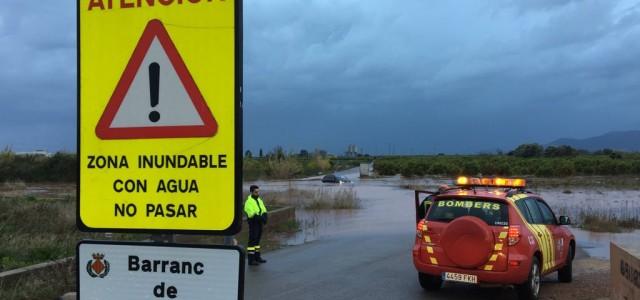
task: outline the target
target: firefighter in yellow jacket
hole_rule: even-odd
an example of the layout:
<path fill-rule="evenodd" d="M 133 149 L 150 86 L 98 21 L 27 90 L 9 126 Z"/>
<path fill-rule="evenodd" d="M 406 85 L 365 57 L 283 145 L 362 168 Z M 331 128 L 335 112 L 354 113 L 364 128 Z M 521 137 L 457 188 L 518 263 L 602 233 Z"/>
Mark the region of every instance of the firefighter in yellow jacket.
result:
<path fill-rule="evenodd" d="M 253 184 L 250 188 L 250 194 L 244 204 L 244 210 L 247 216 L 247 220 L 249 225 L 249 238 L 247 250 L 248 254 L 248 261 L 249 265 L 257 265 L 268 262 L 261 257 L 260 242 L 264 224 L 265 226 L 267 222 L 267 211 L 263 201 L 259 196 L 259 187 Z"/>

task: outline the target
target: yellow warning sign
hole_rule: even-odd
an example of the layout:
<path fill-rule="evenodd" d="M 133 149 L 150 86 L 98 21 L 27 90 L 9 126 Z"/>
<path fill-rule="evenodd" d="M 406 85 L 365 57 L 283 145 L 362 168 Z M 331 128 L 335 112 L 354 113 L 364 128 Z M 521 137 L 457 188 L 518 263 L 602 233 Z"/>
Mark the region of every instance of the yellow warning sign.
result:
<path fill-rule="evenodd" d="M 241 218 L 241 64 L 241 0 L 144 0 L 140 1 L 80 0 L 78 4 L 79 99 L 78 152 L 80 163 L 78 202 L 78 227 L 88 231 L 140 231 L 234 233 L 238 231 Z"/>

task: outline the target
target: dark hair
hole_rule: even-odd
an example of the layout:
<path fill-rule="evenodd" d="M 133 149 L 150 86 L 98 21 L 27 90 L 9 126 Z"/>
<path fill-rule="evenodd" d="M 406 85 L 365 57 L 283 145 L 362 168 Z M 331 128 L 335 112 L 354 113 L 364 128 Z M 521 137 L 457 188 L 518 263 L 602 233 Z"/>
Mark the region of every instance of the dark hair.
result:
<path fill-rule="evenodd" d="M 256 185 L 251 185 L 250 188 L 250 192 L 253 192 L 255 190 L 260 188 Z"/>

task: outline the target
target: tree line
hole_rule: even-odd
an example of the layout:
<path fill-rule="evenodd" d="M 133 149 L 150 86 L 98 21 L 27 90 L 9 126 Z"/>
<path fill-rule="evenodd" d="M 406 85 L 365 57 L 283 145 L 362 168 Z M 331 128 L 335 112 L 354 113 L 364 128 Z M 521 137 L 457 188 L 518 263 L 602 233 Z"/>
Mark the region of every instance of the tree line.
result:
<path fill-rule="evenodd" d="M 544 147 L 538 144 L 523 144 L 505 154 L 453 155 L 376 157 L 374 166 L 379 175 L 423 176 L 430 175 L 453 176 L 463 175 L 514 176 L 563 177 L 579 175 L 640 175 L 640 153 L 623 152 L 607 149 L 591 152 L 575 149 L 569 146 L 554 146 Z M 254 158 L 250 151 L 245 152 L 243 163 L 243 175 L 245 180 L 268 179 L 290 179 L 318 175 L 357 166 L 370 158 L 348 158 L 331 156 L 324 150 L 307 151 L 303 150 L 298 153 L 287 153 L 279 146 Z M 9 150 L 0 151 L 0 182 L 22 181 L 27 182 L 77 182 L 77 155 L 72 153 L 58 152 L 51 156 L 39 155 L 19 155 Z"/>
<path fill-rule="evenodd" d="M 640 153 L 628 153 L 605 149 L 593 152 L 578 150 L 568 146 L 552 146 L 545 148 L 538 144 L 524 144 L 505 154 L 463 155 L 444 155 L 378 158 L 373 166 L 380 175 L 391 175 L 416 176 L 435 175 L 452 176 L 465 175 L 510 176 L 565 177 L 579 175 L 640 175 Z"/>
<path fill-rule="evenodd" d="M 326 150 L 317 149 L 313 151 L 301 150 L 297 153 L 284 151 L 282 147 L 278 146 L 264 154 L 261 148 L 258 157 L 253 156 L 250 151 L 246 151 L 243 162 L 243 176 L 244 180 L 270 179 L 286 179 L 299 178 L 327 174 L 336 171 L 358 166 L 360 162 L 367 161 L 367 157 L 356 158 L 338 157 L 328 154 Z"/>
<path fill-rule="evenodd" d="M 75 182 L 77 179 L 77 155 L 70 153 L 58 152 L 51 156 L 41 155 L 19 155 L 6 149 L 0 153 L 0 182 L 14 182 L 18 181 L 31 182 Z"/>
<path fill-rule="evenodd" d="M 245 156 L 243 160 L 243 174 L 245 180 L 270 179 L 287 179 L 318 175 L 359 165 L 359 160 L 333 157 L 323 150 L 315 150 L 311 152 L 303 150 L 298 153 L 286 153 L 282 147 L 277 147 L 266 153 L 261 150 L 258 157 L 254 157 L 250 151 L 245 152 Z M 69 183 L 77 181 L 77 172 L 78 168 L 77 155 L 73 153 L 58 152 L 50 156 L 38 154 L 18 154 L 6 148 L 4 151 L 0 151 L 0 182 L 36 182 Z"/>

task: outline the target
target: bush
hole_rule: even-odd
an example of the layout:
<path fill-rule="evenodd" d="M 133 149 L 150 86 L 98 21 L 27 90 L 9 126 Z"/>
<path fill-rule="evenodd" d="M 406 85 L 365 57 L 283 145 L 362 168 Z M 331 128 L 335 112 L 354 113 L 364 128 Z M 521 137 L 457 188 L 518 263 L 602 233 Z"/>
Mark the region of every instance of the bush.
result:
<path fill-rule="evenodd" d="M 538 157 L 542 156 L 544 151 L 544 147 L 538 144 L 534 143 L 535 144 L 523 144 L 519 146 L 514 150 L 511 153 L 513 156 L 526 158 L 533 157 Z"/>
<path fill-rule="evenodd" d="M 282 151 L 281 147 L 277 147 L 274 151 L 269 153 L 266 158 L 255 158 L 245 157 L 243 161 L 243 176 L 245 180 L 272 179 L 288 179 L 312 176 L 332 171 L 332 169 L 340 170 L 359 166 L 360 162 L 364 161 L 369 162 L 369 159 L 353 159 L 329 158 L 320 151 L 310 154 L 303 155 L 297 154 L 286 154 Z"/>
<path fill-rule="evenodd" d="M 374 165 L 375 170 L 381 175 L 390 176 L 392 176 L 400 173 L 402 168 L 402 162 L 399 160 L 388 160 L 384 159 L 386 160 L 377 160 Z"/>
<path fill-rule="evenodd" d="M 21 181 L 28 182 L 75 182 L 77 179 L 77 171 L 78 167 L 76 154 L 59 152 L 50 157 L 42 155 L 18 155 L 8 150 L 0 152 L 0 181 L 5 182 L 17 182 Z"/>
<path fill-rule="evenodd" d="M 464 161 L 462 168 L 462 174 L 474 175 L 479 173 L 482 171 L 478 162 L 474 160 L 470 160 L 465 162 Z"/>
<path fill-rule="evenodd" d="M 305 201 L 303 200 L 305 210 L 306 209 L 314 210 L 333 209 L 339 210 L 348 209 L 361 209 L 361 204 L 356 192 L 354 189 L 349 189 L 330 192 L 322 189 L 315 192 L 312 198 Z"/>
<path fill-rule="evenodd" d="M 547 147 L 544 151 L 544 156 L 547 157 L 570 157 L 577 156 L 579 151 L 575 149 L 570 146 L 566 145 L 562 145 L 560 146 L 551 146 Z"/>
<path fill-rule="evenodd" d="M 255 159 L 249 158 L 245 158 L 243 161 L 243 175 L 245 180 L 256 180 L 262 178 L 266 176 L 266 166 Z"/>
<path fill-rule="evenodd" d="M 554 170 L 554 175 L 557 176 L 563 177 L 567 177 L 575 175 L 575 167 L 573 162 L 564 160 L 562 161 L 558 161 L 556 165 L 555 163 Z"/>
<path fill-rule="evenodd" d="M 300 173 L 302 170 L 302 166 L 298 160 L 292 157 L 289 157 L 284 159 L 278 160 L 269 160 L 267 164 L 267 173 L 271 178 L 278 179 L 289 179 Z"/>
<path fill-rule="evenodd" d="M 423 176 L 427 174 L 429 168 L 428 164 L 424 161 L 416 160 L 410 160 L 404 167 L 400 173 L 404 176 Z"/>

